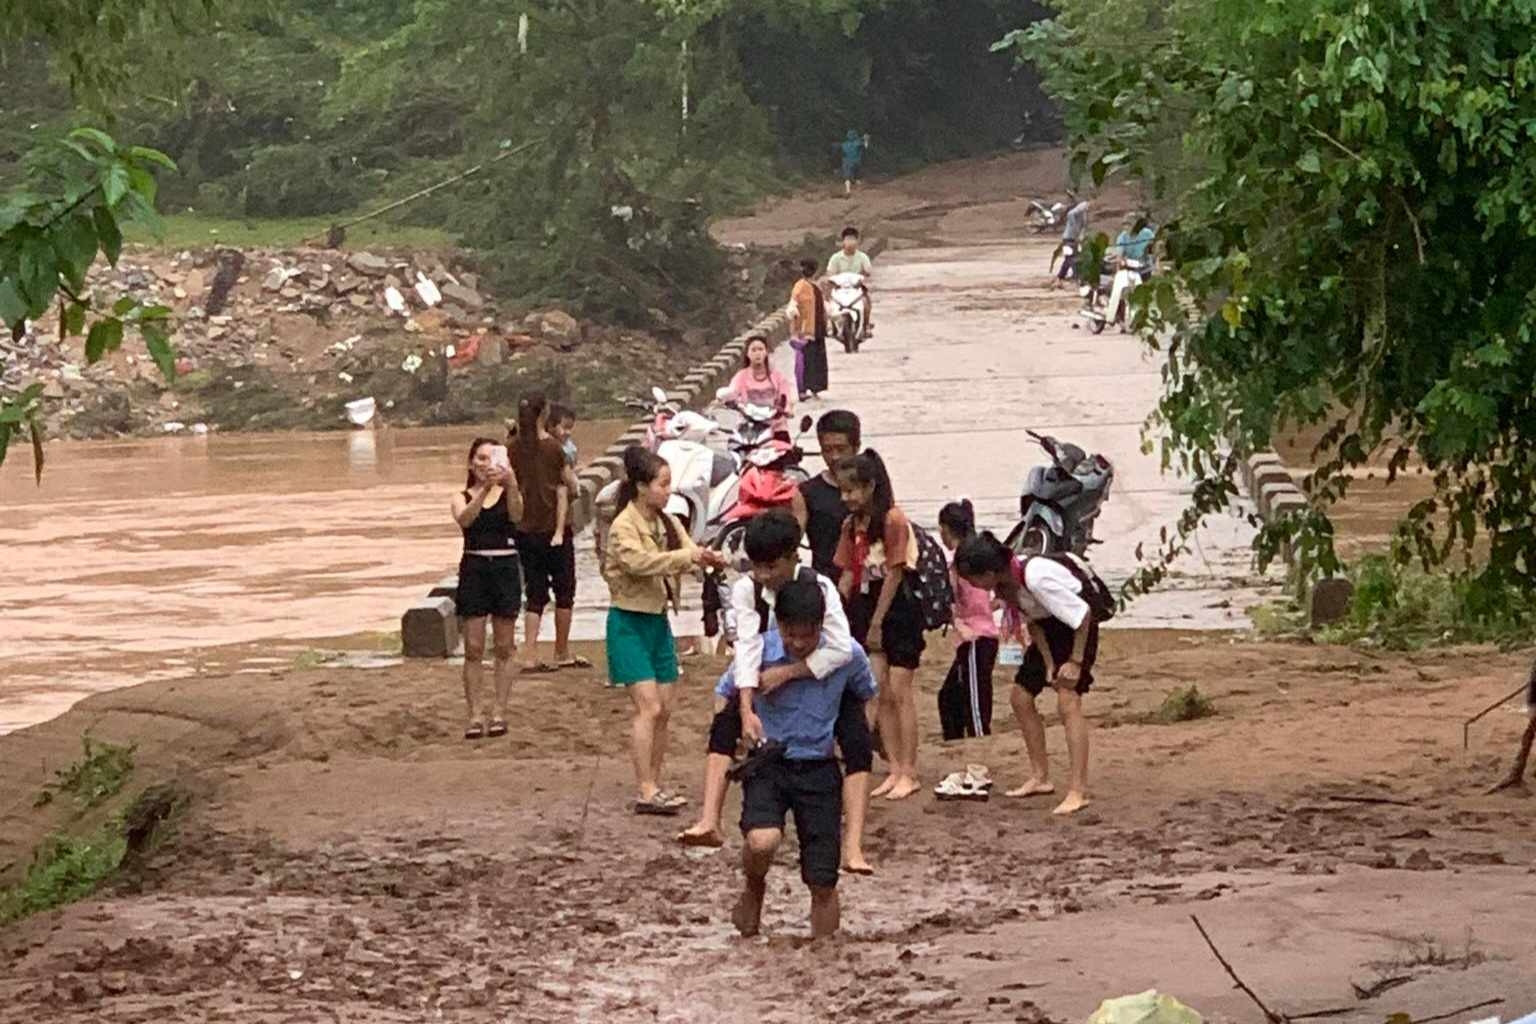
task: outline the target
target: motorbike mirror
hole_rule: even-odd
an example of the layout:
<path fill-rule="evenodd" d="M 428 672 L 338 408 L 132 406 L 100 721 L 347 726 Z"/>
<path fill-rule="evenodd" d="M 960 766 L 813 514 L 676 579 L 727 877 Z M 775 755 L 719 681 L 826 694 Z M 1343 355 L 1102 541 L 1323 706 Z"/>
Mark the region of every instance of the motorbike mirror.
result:
<path fill-rule="evenodd" d="M 799 429 L 801 433 L 811 430 L 814 423 L 813 418 L 809 415 L 804 415 L 799 422 Z"/>
<path fill-rule="evenodd" d="M 657 404 L 666 404 L 668 400 L 666 392 L 659 387 L 653 386 L 651 390 L 651 394 Z"/>

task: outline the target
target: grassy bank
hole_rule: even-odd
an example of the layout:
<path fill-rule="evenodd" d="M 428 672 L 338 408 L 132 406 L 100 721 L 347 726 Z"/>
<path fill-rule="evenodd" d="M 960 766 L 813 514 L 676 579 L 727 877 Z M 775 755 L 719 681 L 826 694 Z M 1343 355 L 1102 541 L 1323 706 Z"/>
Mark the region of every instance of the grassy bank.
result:
<path fill-rule="evenodd" d="M 309 244 L 321 244 L 332 223 L 347 220 L 356 215 L 286 219 L 224 218 L 191 213 L 164 216 L 162 232 L 158 235 L 141 225 L 130 228 L 127 241 L 154 249 L 179 250 L 220 244 L 238 247 L 289 248 Z M 344 248 L 391 247 L 430 249 L 452 246 L 456 241 L 448 232 L 436 228 L 394 224 L 380 218 L 347 229 Z"/>

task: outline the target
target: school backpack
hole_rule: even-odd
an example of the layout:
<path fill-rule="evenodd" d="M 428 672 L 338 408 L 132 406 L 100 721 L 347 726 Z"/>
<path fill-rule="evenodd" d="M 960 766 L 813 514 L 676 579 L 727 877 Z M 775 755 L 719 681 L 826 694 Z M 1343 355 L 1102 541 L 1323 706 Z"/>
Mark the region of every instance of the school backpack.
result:
<path fill-rule="evenodd" d="M 1079 582 L 1082 598 L 1089 607 L 1095 622 L 1103 623 L 1113 619 L 1117 611 L 1117 602 L 1110 588 L 1087 562 L 1075 553 L 1059 552 L 1032 556 L 1050 560 L 1066 568 Z M 1030 559 L 1025 559 L 1020 568 L 1021 580 Z"/>
<path fill-rule="evenodd" d="M 913 599 L 919 604 L 924 630 L 936 630 L 952 623 L 952 606 L 954 598 L 948 561 L 939 543 L 928 531 L 913 525 L 912 533 L 917 546 L 917 563 L 915 568 L 908 571 L 903 581 Z"/>

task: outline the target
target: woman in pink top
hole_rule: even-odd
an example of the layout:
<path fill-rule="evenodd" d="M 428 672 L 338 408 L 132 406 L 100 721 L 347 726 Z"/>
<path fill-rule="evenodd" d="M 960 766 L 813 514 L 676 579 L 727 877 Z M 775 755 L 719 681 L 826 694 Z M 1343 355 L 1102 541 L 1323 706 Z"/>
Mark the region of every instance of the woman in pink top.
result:
<path fill-rule="evenodd" d="M 955 659 L 937 697 L 943 736 L 945 741 L 990 735 L 993 698 L 992 676 L 999 649 L 999 633 L 992 592 L 972 585 L 951 570 L 954 597 L 952 621 L 957 643 Z M 951 552 L 975 533 L 974 509 L 970 501 L 963 500 L 945 505 L 939 515 L 941 540 Z"/>
<path fill-rule="evenodd" d="M 767 339 L 760 335 L 749 337 L 743 357 L 743 367 L 733 378 L 729 386 L 733 398 L 740 404 L 749 404 L 779 409 L 772 422 L 775 430 L 787 430 L 794 399 L 792 388 L 783 375 L 769 367 L 769 352 Z"/>

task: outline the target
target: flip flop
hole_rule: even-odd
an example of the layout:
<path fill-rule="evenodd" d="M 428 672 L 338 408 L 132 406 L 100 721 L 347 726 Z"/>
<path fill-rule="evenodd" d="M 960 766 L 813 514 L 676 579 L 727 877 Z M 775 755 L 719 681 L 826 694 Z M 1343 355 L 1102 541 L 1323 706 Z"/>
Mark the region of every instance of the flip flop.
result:
<path fill-rule="evenodd" d="M 638 815 L 663 816 L 676 816 L 681 812 L 681 806 L 666 802 L 666 794 L 659 793 L 649 800 L 636 800 L 633 805 L 633 812 Z"/>
<path fill-rule="evenodd" d="M 679 844 L 686 847 L 715 849 L 722 848 L 725 844 L 724 838 L 716 832 L 701 834 L 684 831 L 677 835 L 676 840 Z"/>
<path fill-rule="evenodd" d="M 554 672 L 558 669 L 555 666 L 543 661 L 522 667 L 522 672 L 532 674 L 545 674 Z"/>
<path fill-rule="evenodd" d="M 466 728 L 464 732 L 464 738 L 467 740 L 480 740 L 485 734 L 485 727 L 482 723 L 476 722 Z"/>
<path fill-rule="evenodd" d="M 858 867 L 846 866 L 841 869 L 850 874 L 867 877 L 875 875 L 875 869 L 871 866 Z"/>
<path fill-rule="evenodd" d="M 502 736 L 507 734 L 508 728 L 506 721 L 502 719 L 492 719 L 486 731 L 486 735 L 493 738 Z"/>
<path fill-rule="evenodd" d="M 562 670 L 571 668 L 590 669 L 592 665 L 591 661 L 581 656 L 574 656 L 557 662 L 555 666 L 555 670 Z"/>

